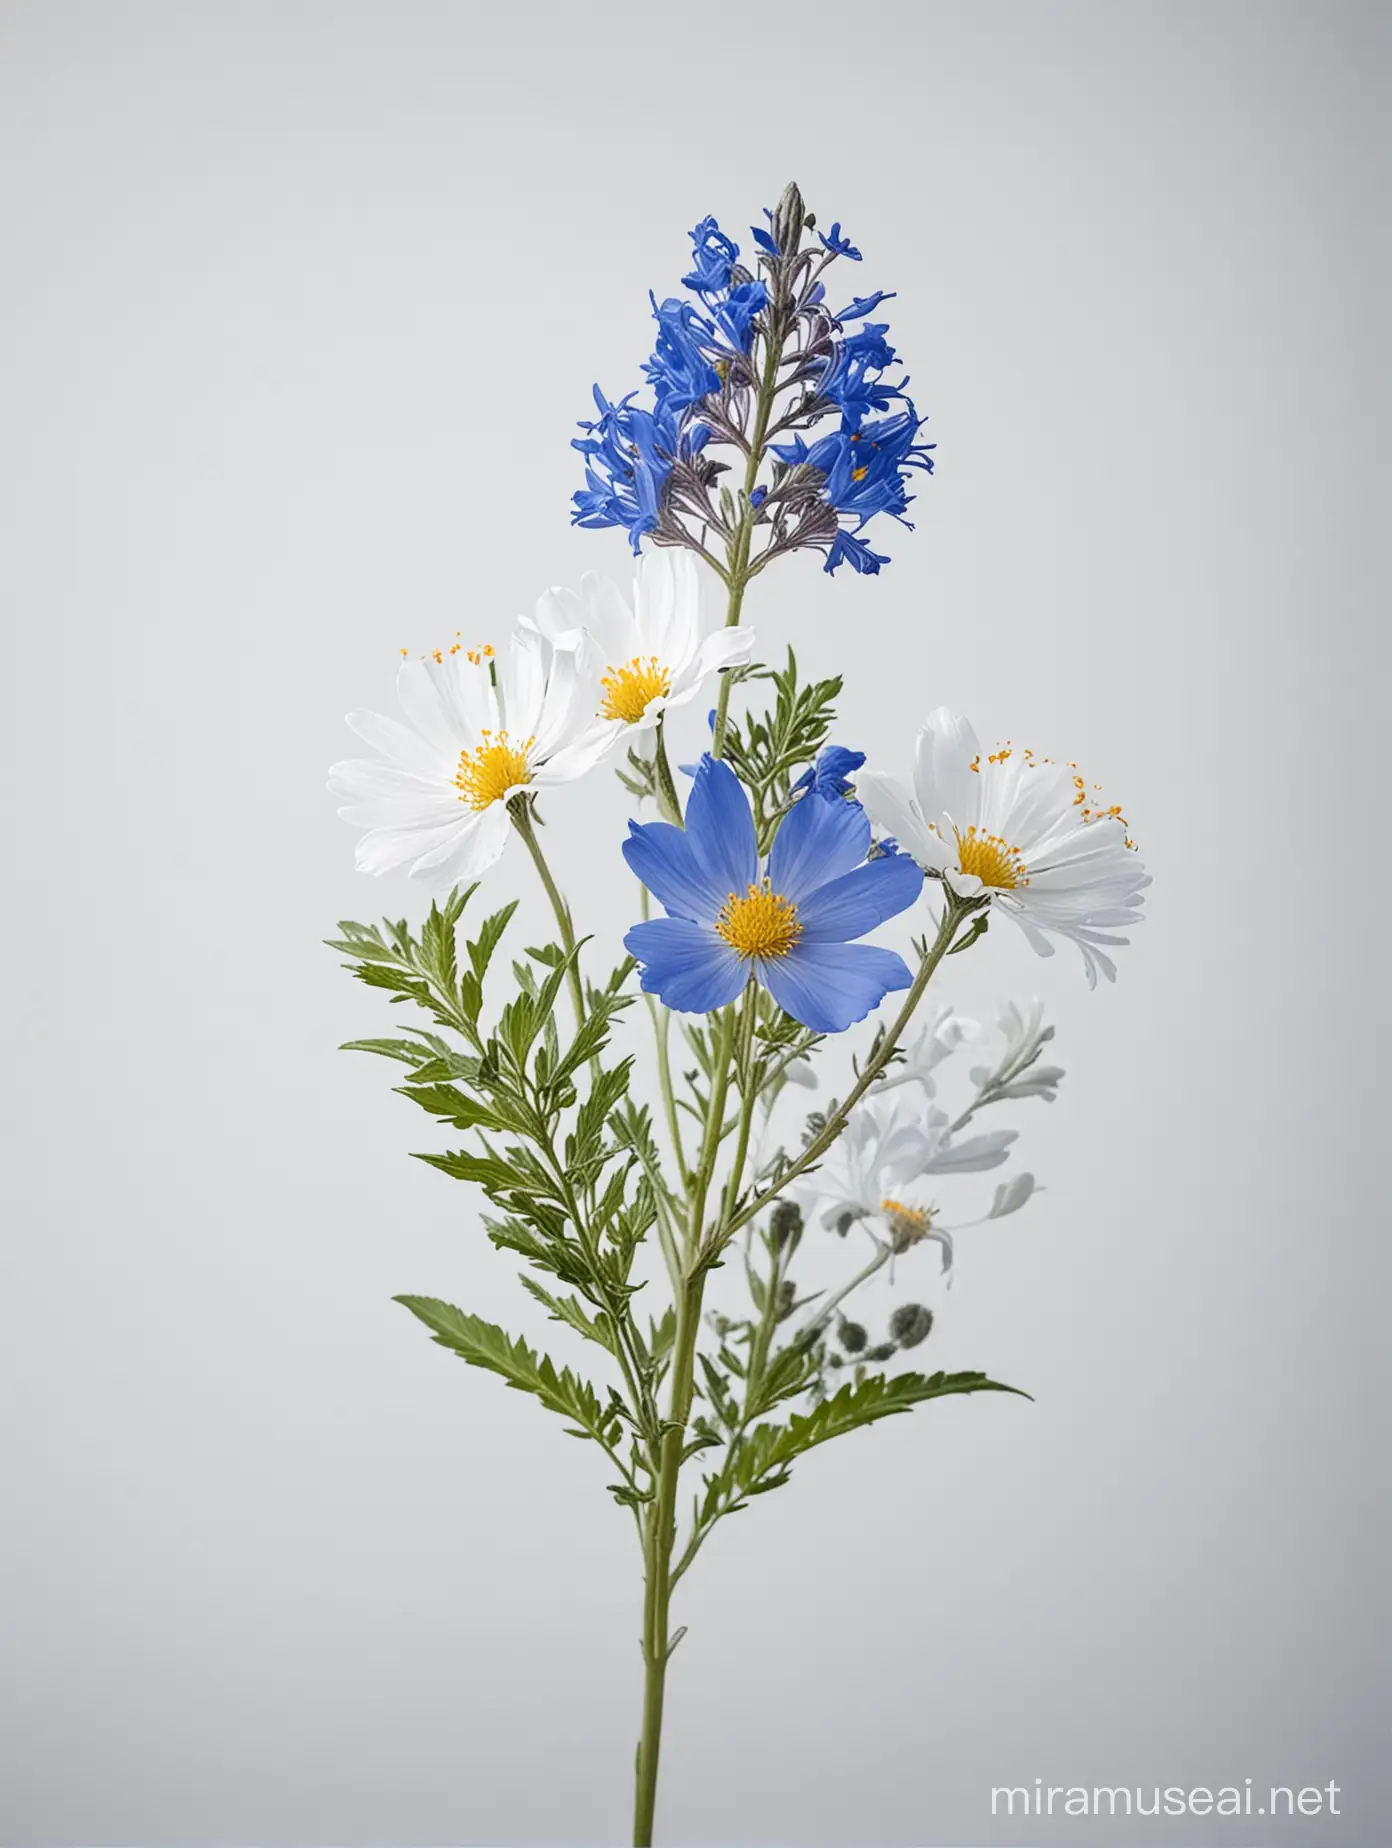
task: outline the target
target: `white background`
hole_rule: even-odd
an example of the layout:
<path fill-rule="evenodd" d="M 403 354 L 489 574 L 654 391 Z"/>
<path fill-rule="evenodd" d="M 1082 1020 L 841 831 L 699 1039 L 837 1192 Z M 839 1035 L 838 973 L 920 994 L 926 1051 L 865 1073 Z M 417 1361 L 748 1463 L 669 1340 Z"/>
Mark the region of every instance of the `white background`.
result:
<path fill-rule="evenodd" d="M 878 581 L 790 561 L 750 593 L 761 643 L 848 678 L 839 736 L 905 762 L 925 710 L 950 701 L 983 731 L 1081 761 L 1125 805 L 1157 883 L 1116 989 L 1089 995 L 1071 953 L 1042 964 L 1003 927 L 952 972 L 964 1005 L 1035 991 L 1049 1000 L 1068 1077 L 1058 1104 L 1020 1112 L 1021 1155 L 1050 1189 L 1025 1213 L 966 1241 L 930 1354 L 1029 1387 L 1036 1399 L 948 1401 L 829 1449 L 717 1537 L 681 1596 L 660 1819 L 668 1843 L 1380 1840 L 1389 1786 L 1375 1720 L 1384 1643 L 1375 1564 L 1386 1538 L 1386 1224 L 1375 1193 L 1386 1020 L 1382 716 L 1386 411 L 1374 317 L 1384 206 L 1385 12 L 1361 5 L 588 6 L 59 4 L 0 14 L 7 769 L 6 1021 L 11 1052 L 3 1287 L 5 1672 L 0 1838 L 27 1843 L 604 1843 L 624 1839 L 638 1710 L 638 1561 L 597 1459 L 524 1398 L 446 1358 L 389 1298 L 418 1289 L 532 1331 L 543 1325 L 477 1227 L 475 1197 L 406 1156 L 440 1141 L 373 1062 L 333 1050 L 392 1019 L 318 944 L 338 916 L 420 913 L 410 882 L 362 880 L 322 783 L 352 705 L 388 706 L 397 647 L 497 636 L 546 584 L 627 567 L 622 536 L 571 531 L 572 431 L 594 381 L 627 390 L 650 343 L 646 290 L 671 291 L 707 210 L 739 234 L 790 178 L 867 253 L 853 286 L 897 288 L 892 321 L 940 460 Z M 1075 1824 L 990 1820 L 992 1784 L 1240 1784 L 1341 1784 L 1340 1820 Z M 634 913 L 616 849 L 627 808 L 607 775 L 555 802 L 549 842 L 588 928 L 611 950 Z M 489 895 L 533 894 L 515 854 Z"/>

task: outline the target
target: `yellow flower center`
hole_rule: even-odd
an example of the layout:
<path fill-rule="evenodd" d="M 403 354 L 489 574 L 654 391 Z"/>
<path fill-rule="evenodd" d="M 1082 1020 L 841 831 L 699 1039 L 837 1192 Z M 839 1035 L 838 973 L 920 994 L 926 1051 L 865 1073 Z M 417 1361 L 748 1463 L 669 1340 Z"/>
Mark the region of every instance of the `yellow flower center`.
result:
<path fill-rule="evenodd" d="M 495 733 L 485 728 L 481 734 L 482 742 L 476 750 L 460 752 L 454 783 L 462 801 L 478 812 L 506 796 L 508 790 L 531 781 L 527 754 L 535 740 L 529 736 L 521 745 L 513 745 L 506 730 Z"/>
<path fill-rule="evenodd" d="M 643 718 L 651 699 L 665 696 L 670 692 L 671 678 L 670 671 L 660 663 L 656 656 L 636 657 L 619 668 L 611 666 L 601 682 L 605 695 L 601 716 L 607 719 L 618 719 L 628 723 L 635 723 Z"/>
<path fill-rule="evenodd" d="M 912 1207 L 892 1197 L 885 1197 L 880 1204 L 889 1222 L 892 1247 L 896 1253 L 904 1251 L 927 1236 L 931 1228 L 932 1210 Z"/>
<path fill-rule="evenodd" d="M 977 877 L 985 886 L 1007 890 L 1014 890 L 1029 883 L 1023 859 L 1018 849 L 1010 845 L 999 836 L 980 834 L 973 824 L 966 832 L 956 831 L 959 865 L 962 872 Z"/>
<path fill-rule="evenodd" d="M 787 955 L 802 934 L 802 927 L 797 921 L 795 904 L 772 892 L 766 880 L 760 884 L 750 884 L 745 896 L 730 895 L 716 922 L 717 933 L 743 957 L 777 958 Z"/>

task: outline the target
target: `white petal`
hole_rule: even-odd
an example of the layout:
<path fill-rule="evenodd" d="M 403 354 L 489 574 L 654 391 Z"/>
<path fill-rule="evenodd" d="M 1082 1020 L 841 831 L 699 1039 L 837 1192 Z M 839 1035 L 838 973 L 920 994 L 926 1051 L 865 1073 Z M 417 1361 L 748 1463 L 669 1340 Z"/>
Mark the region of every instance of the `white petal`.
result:
<path fill-rule="evenodd" d="M 355 863 L 358 870 L 378 876 L 393 870 L 437 847 L 446 846 L 468 827 L 468 811 L 461 811 L 461 817 L 435 829 L 407 828 L 380 828 L 364 834 L 358 841 L 355 852 Z"/>
<path fill-rule="evenodd" d="M 981 799 L 981 772 L 972 770 L 971 764 L 980 757 L 980 748 L 970 723 L 943 706 L 930 714 L 917 740 L 914 775 L 914 793 L 923 816 L 935 820 L 944 813 L 962 831 L 978 821 Z"/>
<path fill-rule="evenodd" d="M 436 890 L 478 879 L 499 859 L 506 846 L 511 826 L 510 818 L 504 803 L 495 802 L 481 812 L 471 812 L 469 822 L 449 841 L 420 857 L 411 868 L 411 873 Z"/>
<path fill-rule="evenodd" d="M 921 865 L 940 870 L 953 863 L 953 858 L 938 835 L 929 828 L 906 786 L 900 780 L 878 772 L 863 770 L 856 776 L 856 794 L 869 816 Z"/>
<path fill-rule="evenodd" d="M 415 657 L 400 662 L 397 679 L 397 692 L 401 705 L 412 725 L 440 752 L 455 758 L 466 740 L 459 736 L 457 727 L 452 726 L 438 689 L 424 662 Z"/>
<path fill-rule="evenodd" d="M 437 777 L 447 764 L 451 776 L 457 756 L 456 750 L 443 751 L 425 741 L 420 735 L 392 719 L 367 710 L 356 710 L 347 715 L 346 724 L 367 744 L 404 769 L 425 777 Z"/>

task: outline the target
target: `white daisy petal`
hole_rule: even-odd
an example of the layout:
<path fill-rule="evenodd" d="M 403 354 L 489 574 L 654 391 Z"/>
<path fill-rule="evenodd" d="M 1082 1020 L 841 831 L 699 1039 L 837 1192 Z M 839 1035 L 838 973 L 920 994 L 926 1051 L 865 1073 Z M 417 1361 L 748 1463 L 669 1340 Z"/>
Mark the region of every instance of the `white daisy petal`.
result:
<path fill-rule="evenodd" d="M 347 715 L 346 723 L 364 742 L 404 769 L 428 777 L 437 776 L 444 765 L 453 761 L 454 752 L 444 752 L 427 742 L 416 732 L 394 720 L 367 710 L 356 710 Z"/>
<path fill-rule="evenodd" d="M 940 836 L 929 828 L 908 787 L 899 780 L 879 772 L 863 770 L 857 773 L 855 791 L 867 814 L 885 833 L 894 837 L 902 850 L 910 854 L 921 866 L 940 871 L 951 863 L 952 855 Z"/>
<path fill-rule="evenodd" d="M 411 874 L 434 888 L 442 889 L 476 880 L 500 858 L 506 846 L 511 824 L 506 808 L 499 802 L 471 817 L 450 839 L 417 859 L 411 869 Z"/>
<path fill-rule="evenodd" d="M 977 821 L 982 789 L 981 775 L 972 767 L 981 755 L 975 733 L 967 721 L 943 706 L 930 713 L 917 740 L 914 771 L 914 792 L 923 816 L 933 818 L 945 813 L 963 831 Z"/>

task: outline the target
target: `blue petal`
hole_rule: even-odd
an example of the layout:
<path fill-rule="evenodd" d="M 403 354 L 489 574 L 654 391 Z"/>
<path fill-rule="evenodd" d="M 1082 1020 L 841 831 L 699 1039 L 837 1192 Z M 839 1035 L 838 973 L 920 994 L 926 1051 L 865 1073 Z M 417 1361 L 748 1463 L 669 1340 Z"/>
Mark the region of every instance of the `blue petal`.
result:
<path fill-rule="evenodd" d="M 641 985 L 644 992 L 657 994 L 666 1006 L 677 1011 L 708 1013 L 733 1001 L 747 985 L 749 965 L 711 930 L 687 920 L 669 918 L 642 922 L 631 928 L 624 938 L 625 948 L 642 964 Z"/>
<path fill-rule="evenodd" d="M 818 888 L 798 905 L 803 942 L 850 942 L 914 904 L 922 890 L 923 874 L 909 856 L 890 855 L 873 860 Z"/>
<path fill-rule="evenodd" d="M 903 959 L 895 953 L 870 945 L 799 942 L 785 957 L 760 962 L 757 972 L 776 1003 L 795 1019 L 818 1033 L 840 1032 L 866 1017 L 889 991 L 909 988 L 913 979 Z"/>
<path fill-rule="evenodd" d="M 758 877 L 758 859 L 753 820 L 748 798 L 730 766 L 705 754 L 700 761 L 687 804 L 685 820 L 689 840 L 724 902 L 731 892 L 743 894 Z"/>
<path fill-rule="evenodd" d="M 864 859 L 870 840 L 870 823 L 859 804 L 810 794 L 797 801 L 782 823 L 771 849 L 768 871 L 772 890 L 796 904 L 818 887 L 851 870 Z"/>
<path fill-rule="evenodd" d="M 667 822 L 640 824 L 630 822 L 630 837 L 623 845 L 623 855 L 631 871 L 660 902 L 671 916 L 713 924 L 728 896 L 729 887 L 717 887 L 686 832 Z"/>

